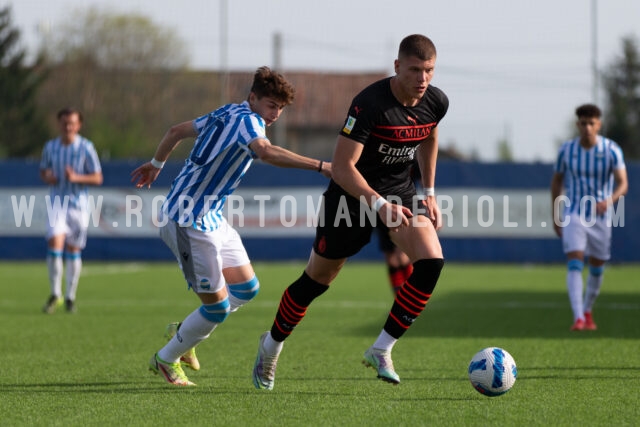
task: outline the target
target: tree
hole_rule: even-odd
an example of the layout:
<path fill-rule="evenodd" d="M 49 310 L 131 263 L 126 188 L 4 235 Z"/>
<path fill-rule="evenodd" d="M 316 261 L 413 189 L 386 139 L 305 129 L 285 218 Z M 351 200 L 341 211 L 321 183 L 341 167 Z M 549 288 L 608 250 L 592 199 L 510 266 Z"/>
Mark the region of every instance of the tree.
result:
<path fill-rule="evenodd" d="M 497 150 L 498 154 L 497 159 L 500 162 L 513 162 L 513 155 L 510 144 L 509 139 L 505 137 L 498 140 L 497 145 Z"/>
<path fill-rule="evenodd" d="M 161 27 L 152 22 L 148 17 L 136 14 L 122 14 L 93 7 L 92 8 L 75 10 L 71 15 L 71 19 L 65 22 L 44 41 L 44 45 L 51 61 L 55 63 L 66 62 L 90 62 L 104 69 L 148 70 L 153 69 L 177 69 L 185 67 L 188 63 L 188 54 L 183 41 L 170 29 Z"/>
<path fill-rule="evenodd" d="M 48 135 L 47 127 L 38 110 L 36 102 L 36 97 L 38 89 L 46 77 L 46 71 L 44 67 L 44 58 L 40 55 L 31 66 L 25 65 L 26 51 L 19 46 L 20 31 L 12 26 L 11 11 L 8 6 L 0 9 L 0 130 L 0 156 L 18 157 L 35 156 Z"/>
<path fill-rule="evenodd" d="M 513 162 L 514 160 L 513 153 L 511 147 L 511 127 L 509 123 L 505 123 L 504 130 L 504 134 L 497 142 L 497 161 L 502 162 Z"/>
<path fill-rule="evenodd" d="M 607 136 L 615 141 L 621 146 L 626 158 L 633 159 L 640 159 L 640 53 L 638 49 L 638 41 L 632 35 L 622 39 L 623 55 L 615 60 L 604 77 L 605 88 L 608 100 L 608 110 L 606 114 L 604 123 Z"/>
<path fill-rule="evenodd" d="M 187 50 L 183 42 L 177 35 L 177 30 L 156 25 L 149 18 L 135 14 L 125 15 L 94 8 L 72 12 L 68 20 L 56 25 L 42 44 L 51 64 L 51 81 L 47 83 L 39 99 L 45 105 L 72 105 L 83 111 L 85 118 L 82 133 L 94 142 L 101 157 L 147 157 L 162 136 L 157 128 L 168 127 L 167 118 L 174 121 L 175 101 L 171 98 L 176 82 L 187 63 Z"/>

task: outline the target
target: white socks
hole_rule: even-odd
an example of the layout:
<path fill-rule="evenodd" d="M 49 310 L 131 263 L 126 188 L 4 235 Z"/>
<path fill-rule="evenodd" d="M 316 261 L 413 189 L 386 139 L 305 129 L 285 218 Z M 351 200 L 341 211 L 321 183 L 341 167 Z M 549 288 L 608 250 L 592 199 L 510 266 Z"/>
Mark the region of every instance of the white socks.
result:
<path fill-rule="evenodd" d="M 603 280 L 603 275 L 595 276 L 590 273 L 587 279 L 587 284 L 584 301 L 584 312 L 591 312 L 595 301 L 600 292 L 601 287 Z"/>
<path fill-rule="evenodd" d="M 382 331 L 372 347 L 378 349 L 385 350 L 390 352 L 397 341 L 397 339 L 389 335 L 386 331 L 382 330 Z"/>
<path fill-rule="evenodd" d="M 567 273 L 567 286 L 568 294 L 574 318 L 574 321 L 578 319 L 584 319 L 583 295 L 582 297 L 583 289 L 582 271 L 570 270 Z"/>
<path fill-rule="evenodd" d="M 230 312 L 234 312 L 236 311 L 245 304 L 251 300 L 246 300 L 235 297 L 234 295 L 229 292 L 228 297 L 230 305 Z"/>
<path fill-rule="evenodd" d="M 65 251 L 64 256 L 65 260 L 66 276 L 65 282 L 66 286 L 65 299 L 75 301 L 79 280 L 82 268 L 81 252 L 73 253 L 66 253 Z M 47 254 L 47 263 L 49 278 L 51 295 L 58 297 L 62 297 L 62 291 L 61 287 L 63 272 L 63 252 L 52 250 L 50 249 Z"/>
<path fill-rule="evenodd" d="M 82 268 L 82 261 L 80 253 L 65 253 L 66 263 L 66 292 L 65 299 L 75 301 L 76 297 L 76 293 L 81 272 Z"/>
<path fill-rule="evenodd" d="M 50 286 L 50 290 L 51 294 L 57 297 L 61 297 L 62 295 L 61 285 L 63 269 L 62 252 L 51 250 L 49 250 L 46 258 L 48 270 Z"/>
<path fill-rule="evenodd" d="M 278 354 L 280 353 L 283 347 L 284 341 L 280 342 L 276 341 L 272 338 L 271 333 L 269 332 L 266 337 L 263 343 L 263 347 L 266 352 L 271 355 Z"/>
<path fill-rule="evenodd" d="M 204 318 L 200 312 L 199 307 L 185 318 L 181 325 L 179 330 L 167 344 L 158 352 L 158 356 L 163 360 L 170 363 L 174 363 L 178 361 L 183 354 L 188 350 L 194 347 L 208 337 L 212 333 L 219 323 L 211 322 Z"/>

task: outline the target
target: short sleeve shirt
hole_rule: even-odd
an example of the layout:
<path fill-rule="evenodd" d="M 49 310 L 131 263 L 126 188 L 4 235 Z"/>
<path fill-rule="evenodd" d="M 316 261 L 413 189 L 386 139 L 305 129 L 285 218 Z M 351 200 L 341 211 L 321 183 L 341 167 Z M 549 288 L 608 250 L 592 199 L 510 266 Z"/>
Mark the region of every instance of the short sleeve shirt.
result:
<path fill-rule="evenodd" d="M 360 158 L 355 166 L 371 187 L 383 196 L 415 194 L 415 187 L 411 178 L 411 167 L 418 145 L 425 140 L 445 115 L 449 104 L 447 96 L 437 87 L 429 85 L 423 97 L 417 105 L 411 107 L 403 106 L 392 93 L 390 83 L 391 78 L 386 78 L 372 84 L 359 93 L 353 100 L 340 135 L 365 145 Z M 335 182 L 331 181 L 330 190 L 340 188 Z"/>
<path fill-rule="evenodd" d="M 72 183 L 66 179 L 66 167 L 71 167 L 76 174 L 92 174 L 102 172 L 98 155 L 92 142 L 78 134 L 72 143 L 64 145 L 59 137 L 51 140 L 46 143 L 42 153 L 40 169 L 51 169 L 58 182 L 50 187 L 50 196 L 53 202 L 55 197 L 59 197 L 62 204 L 64 198 L 68 196 L 68 206 L 79 209 L 87 209 L 88 188 L 86 184 Z"/>
<path fill-rule="evenodd" d="M 554 170 L 564 176 L 565 195 L 570 199 L 565 208 L 565 213 L 580 213 L 583 208 L 589 205 L 585 203 L 587 197 L 593 197 L 597 203 L 612 196 L 614 188 L 614 171 L 625 168 L 623 153 L 618 144 L 611 140 L 599 135 L 596 145 L 586 150 L 580 143 L 580 137 L 565 142 L 559 150 Z"/>
<path fill-rule="evenodd" d="M 193 148 L 181 171 L 174 181 L 163 208 L 168 216 L 182 226 L 190 226 L 201 231 L 211 231 L 217 229 L 223 219 L 223 208 L 228 196 L 236 189 L 255 156 L 248 146 L 257 138 L 266 138 L 264 120 L 251 109 L 247 101 L 240 104 L 229 104 L 193 120 L 193 125 L 198 135 Z"/>

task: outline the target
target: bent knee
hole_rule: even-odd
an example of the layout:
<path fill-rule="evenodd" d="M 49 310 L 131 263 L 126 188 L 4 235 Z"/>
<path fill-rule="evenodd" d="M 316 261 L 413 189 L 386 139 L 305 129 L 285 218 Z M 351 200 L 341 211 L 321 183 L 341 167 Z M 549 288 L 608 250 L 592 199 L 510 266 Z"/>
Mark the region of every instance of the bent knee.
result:
<path fill-rule="evenodd" d="M 258 295 L 260 286 L 259 281 L 255 275 L 251 279 L 245 282 L 236 284 L 229 284 L 229 293 L 236 298 L 241 299 L 239 300 L 249 301 Z"/>
<path fill-rule="evenodd" d="M 584 263 L 582 260 L 574 259 L 570 259 L 567 263 L 567 267 L 569 271 L 575 271 L 582 272 L 584 268 Z"/>
<path fill-rule="evenodd" d="M 604 271 L 604 265 L 596 266 L 590 265 L 589 267 L 589 271 L 592 276 L 598 277 L 603 275 Z"/>
<path fill-rule="evenodd" d="M 205 304 L 201 305 L 199 311 L 202 316 L 207 320 L 214 323 L 222 323 L 228 316 L 230 312 L 230 303 L 228 298 L 215 303 L 211 304 Z"/>

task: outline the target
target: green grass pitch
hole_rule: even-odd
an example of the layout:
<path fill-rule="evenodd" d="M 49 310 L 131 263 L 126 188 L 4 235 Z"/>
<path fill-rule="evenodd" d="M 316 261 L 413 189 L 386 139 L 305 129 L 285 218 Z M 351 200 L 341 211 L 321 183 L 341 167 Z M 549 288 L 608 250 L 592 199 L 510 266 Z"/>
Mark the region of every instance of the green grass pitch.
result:
<path fill-rule="evenodd" d="M 612 265 L 606 269 L 603 289 L 594 311 L 598 331 L 570 332 L 571 316 L 564 280 L 565 266 L 544 266 L 447 264 L 427 309 L 394 348 L 393 359 L 402 383 L 396 387 L 376 379 L 374 371 L 361 365 L 361 355 L 382 330 L 392 299 L 383 263 L 348 263 L 332 287 L 311 306 L 307 316 L 286 343 L 280 358 L 274 391 L 255 390 L 250 377 L 260 334 L 271 326 L 282 290 L 302 272 L 302 263 L 255 263 L 262 290 L 256 299 L 231 316 L 197 350 L 203 369 L 188 376 L 199 385 L 189 389 L 172 387 L 147 370 L 148 359 L 164 342 L 162 335 L 167 322 L 181 320 L 198 306 L 198 299 L 188 291 L 175 263 L 85 263 L 78 294 L 78 313 L 68 315 L 63 309 L 50 316 L 40 312 L 48 294 L 46 266 L 42 263 L 0 263 L 1 290 L 0 309 L 0 426 L 39 425 L 79 426 L 94 425 L 144 426 L 201 425 L 345 426 L 490 425 L 637 425 L 640 413 L 640 266 Z M 501 346 L 512 354 L 518 366 L 518 378 L 512 390 L 500 397 L 486 398 L 474 390 L 467 379 L 467 364 L 475 352 L 487 346 Z"/>

